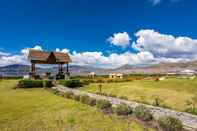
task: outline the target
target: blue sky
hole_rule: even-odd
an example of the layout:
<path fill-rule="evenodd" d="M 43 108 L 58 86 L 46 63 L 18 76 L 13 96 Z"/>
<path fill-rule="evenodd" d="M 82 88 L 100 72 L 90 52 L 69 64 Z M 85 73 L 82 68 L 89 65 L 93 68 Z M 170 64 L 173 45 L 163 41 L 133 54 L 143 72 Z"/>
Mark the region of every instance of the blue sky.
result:
<path fill-rule="evenodd" d="M 191 60 L 195 60 L 197 55 L 195 54 L 193 50 L 197 45 L 196 41 L 197 35 L 197 8 L 196 10 L 197 0 L 15 0 L 11 1 L 1 0 L 0 3 L 0 59 L 8 59 L 10 60 L 0 64 L 0 65 L 4 65 L 16 63 L 27 63 L 24 57 L 23 49 L 33 48 L 37 45 L 38 49 L 62 51 L 63 49 L 69 51 L 74 60 L 74 64 L 91 65 L 109 67 L 113 66 L 116 67 L 125 64 L 146 64 L 160 62 L 158 59 L 163 59 L 167 61 Z M 114 60 L 117 58 L 127 59 L 123 61 Z M 82 57 L 89 58 L 86 62 Z M 175 40 L 168 40 L 172 36 Z M 19 61 L 13 61 L 17 57 Z M 139 41 L 143 39 L 145 41 Z"/>

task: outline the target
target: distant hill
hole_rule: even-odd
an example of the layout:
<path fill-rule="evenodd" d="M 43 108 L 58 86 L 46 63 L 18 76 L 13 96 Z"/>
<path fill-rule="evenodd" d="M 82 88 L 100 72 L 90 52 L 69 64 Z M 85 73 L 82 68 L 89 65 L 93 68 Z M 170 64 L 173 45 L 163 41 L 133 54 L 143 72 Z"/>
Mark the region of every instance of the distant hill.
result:
<path fill-rule="evenodd" d="M 25 65 L 15 64 L 13 65 L 7 65 L 9 66 L 0 67 L 0 75 L 9 76 L 22 76 L 29 73 L 26 72 L 29 72 L 30 68 L 28 65 Z"/>
<path fill-rule="evenodd" d="M 125 65 L 120 67 L 114 70 L 117 72 L 128 73 L 149 73 L 147 74 L 154 73 L 167 73 L 172 72 L 176 73 L 186 69 L 193 70 L 197 71 L 197 61 L 190 61 L 192 62 L 187 62 L 171 63 L 162 63 L 153 65 L 137 67 L 138 66 Z"/>
<path fill-rule="evenodd" d="M 169 63 L 163 63 L 152 65 L 147 66 L 143 65 L 140 66 L 126 65 L 120 67 L 115 69 L 109 69 L 92 67 L 86 66 L 70 65 L 69 67 L 69 71 L 70 71 L 72 75 L 86 75 L 90 72 L 94 72 L 99 75 L 104 75 L 110 73 L 123 73 L 127 74 L 134 73 L 145 73 L 149 74 L 160 73 L 167 73 L 172 72 L 176 73 L 187 69 L 191 70 L 195 70 L 197 73 L 197 61 L 191 61 L 193 62 Z M 9 66 L 0 67 L 0 73 L 1 75 L 10 76 L 21 76 L 26 75 L 28 74 L 30 70 L 30 66 L 29 65 L 25 65 L 16 64 L 12 65 L 7 65 Z M 52 72 L 50 73 L 55 74 L 58 72 L 58 68 L 57 67 L 49 68 L 37 67 L 36 70 L 39 74 L 44 74 L 47 72 Z M 63 69 L 66 71 L 66 68 Z"/>
<path fill-rule="evenodd" d="M 11 65 L 0 67 L 0 75 L 7 76 L 21 76 L 29 74 L 30 68 L 30 66 L 28 65 L 13 64 L 15 65 Z M 90 67 L 86 66 L 70 65 L 69 68 L 70 73 L 73 75 L 86 75 L 90 72 L 96 72 L 94 73 L 99 74 L 101 75 L 106 73 L 106 69 Z M 47 72 L 51 72 L 52 74 L 56 74 L 58 72 L 58 68 L 56 67 L 47 68 L 41 67 L 36 67 L 36 72 L 38 72 L 40 74 L 45 74 Z M 66 67 L 64 67 L 64 71 L 66 71 Z"/>

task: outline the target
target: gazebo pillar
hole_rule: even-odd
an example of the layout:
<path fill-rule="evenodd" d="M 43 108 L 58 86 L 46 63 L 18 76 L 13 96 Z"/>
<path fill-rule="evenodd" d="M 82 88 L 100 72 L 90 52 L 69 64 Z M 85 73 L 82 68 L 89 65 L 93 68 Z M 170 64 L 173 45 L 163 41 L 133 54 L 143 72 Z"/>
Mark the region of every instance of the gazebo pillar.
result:
<path fill-rule="evenodd" d="M 69 77 L 70 76 L 69 69 L 69 63 L 67 61 L 66 66 L 66 73 Z"/>
<path fill-rule="evenodd" d="M 31 63 L 31 75 L 34 76 L 35 76 L 36 72 L 35 74 L 35 63 Z"/>
<path fill-rule="evenodd" d="M 63 73 L 63 64 L 60 64 L 60 73 Z"/>
<path fill-rule="evenodd" d="M 63 64 L 61 63 L 59 64 L 58 65 L 58 72 L 59 74 L 63 73 Z"/>

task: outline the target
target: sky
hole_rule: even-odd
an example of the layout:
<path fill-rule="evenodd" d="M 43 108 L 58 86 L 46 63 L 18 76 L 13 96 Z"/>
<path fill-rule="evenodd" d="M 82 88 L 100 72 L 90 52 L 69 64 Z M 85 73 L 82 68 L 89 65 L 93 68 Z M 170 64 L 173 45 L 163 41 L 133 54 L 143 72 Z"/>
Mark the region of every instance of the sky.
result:
<path fill-rule="evenodd" d="M 135 65 L 145 65 L 154 64 L 162 62 L 176 62 L 183 61 L 185 62 L 197 59 L 197 8 L 196 10 L 197 0 L 14 0 L 12 1 L 0 0 L 0 66 L 4 66 L 12 64 L 29 64 L 27 59 L 28 51 L 31 48 L 38 50 L 54 51 L 67 53 L 71 56 L 72 64 L 79 65 L 83 65 L 108 68 L 115 68 L 126 64 Z"/>

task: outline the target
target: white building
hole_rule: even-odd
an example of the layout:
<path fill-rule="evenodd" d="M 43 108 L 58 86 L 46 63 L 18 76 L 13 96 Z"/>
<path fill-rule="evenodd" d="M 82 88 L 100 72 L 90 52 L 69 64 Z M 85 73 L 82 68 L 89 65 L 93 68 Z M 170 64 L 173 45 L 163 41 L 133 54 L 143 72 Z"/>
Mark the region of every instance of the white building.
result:
<path fill-rule="evenodd" d="M 109 73 L 109 78 L 113 79 L 114 78 L 118 78 L 123 79 L 123 74 L 122 73 L 114 74 L 116 73 L 111 73 L 110 75 Z"/>
<path fill-rule="evenodd" d="M 95 72 L 91 72 L 87 75 L 91 78 L 93 78 L 97 75 L 96 74 Z"/>
<path fill-rule="evenodd" d="M 186 69 L 186 70 L 181 71 L 181 74 L 186 75 L 194 75 L 196 72 L 193 70 Z"/>

